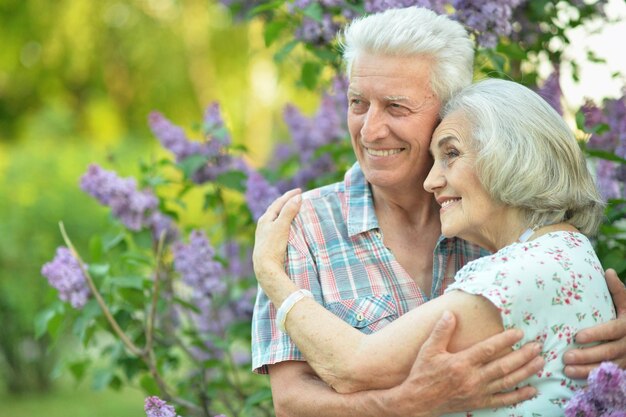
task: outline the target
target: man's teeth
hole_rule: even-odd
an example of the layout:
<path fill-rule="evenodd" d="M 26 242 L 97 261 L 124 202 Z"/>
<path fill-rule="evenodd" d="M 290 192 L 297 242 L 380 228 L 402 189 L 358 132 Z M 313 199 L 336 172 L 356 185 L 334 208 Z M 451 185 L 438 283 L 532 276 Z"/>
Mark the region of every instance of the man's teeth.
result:
<path fill-rule="evenodd" d="M 367 149 L 367 153 L 373 156 L 387 156 L 394 155 L 401 152 L 402 151 L 401 147 L 400 149 L 398 149 L 378 150 L 369 148 L 365 148 Z"/>
<path fill-rule="evenodd" d="M 460 201 L 460 197 L 459 199 L 453 199 L 447 200 L 441 203 L 441 207 L 444 208 L 445 208 L 451 204 L 455 202 Z"/>

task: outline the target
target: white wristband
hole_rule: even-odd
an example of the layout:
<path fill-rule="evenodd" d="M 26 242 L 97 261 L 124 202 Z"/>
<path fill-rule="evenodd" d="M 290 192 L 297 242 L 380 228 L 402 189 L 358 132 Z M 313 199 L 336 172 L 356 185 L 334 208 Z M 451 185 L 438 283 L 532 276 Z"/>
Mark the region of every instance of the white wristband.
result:
<path fill-rule="evenodd" d="M 285 323 L 288 314 L 296 303 L 306 297 L 313 299 L 313 295 L 309 290 L 300 289 L 299 290 L 290 294 L 284 301 L 280 307 L 277 312 L 276 319 L 276 324 L 279 330 L 286 334 Z"/>

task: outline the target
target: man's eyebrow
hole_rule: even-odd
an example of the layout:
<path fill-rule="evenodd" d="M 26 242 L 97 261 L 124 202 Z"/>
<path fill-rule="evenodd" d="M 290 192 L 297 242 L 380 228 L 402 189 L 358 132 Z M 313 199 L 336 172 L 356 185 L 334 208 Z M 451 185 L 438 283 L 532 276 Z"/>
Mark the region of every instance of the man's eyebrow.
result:
<path fill-rule="evenodd" d="M 384 96 L 384 100 L 389 101 L 411 101 L 409 97 L 405 96 Z"/>

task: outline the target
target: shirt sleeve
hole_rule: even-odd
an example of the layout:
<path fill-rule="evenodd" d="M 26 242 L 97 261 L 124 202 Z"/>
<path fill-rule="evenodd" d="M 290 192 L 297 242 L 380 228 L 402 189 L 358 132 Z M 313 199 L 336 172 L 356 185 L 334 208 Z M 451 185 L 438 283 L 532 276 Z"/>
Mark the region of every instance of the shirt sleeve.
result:
<path fill-rule="evenodd" d="M 302 354 L 290 337 L 278 329 L 275 322 L 276 309 L 264 292 L 259 288 L 254 308 L 252 324 L 252 372 L 264 374 L 268 373 L 267 366 L 285 361 L 304 361 Z M 314 253 L 309 244 L 303 224 L 306 224 L 300 214 L 292 225 L 286 257 L 286 272 L 298 287 L 310 290 L 318 303 L 322 304 L 323 300 L 316 267 L 312 253 Z"/>

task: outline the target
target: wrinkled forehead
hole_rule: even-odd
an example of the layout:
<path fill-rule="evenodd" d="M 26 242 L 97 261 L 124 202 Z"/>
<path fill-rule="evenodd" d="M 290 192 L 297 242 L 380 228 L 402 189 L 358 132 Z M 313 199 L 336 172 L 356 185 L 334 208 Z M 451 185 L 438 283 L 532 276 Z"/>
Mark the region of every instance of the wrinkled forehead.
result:
<path fill-rule="evenodd" d="M 471 121 L 463 111 L 457 110 L 445 116 L 436 128 L 433 134 L 430 147 L 430 150 L 433 154 L 445 144 L 455 142 L 464 146 L 475 146 L 475 141 L 472 133 L 473 129 L 473 125 Z"/>

